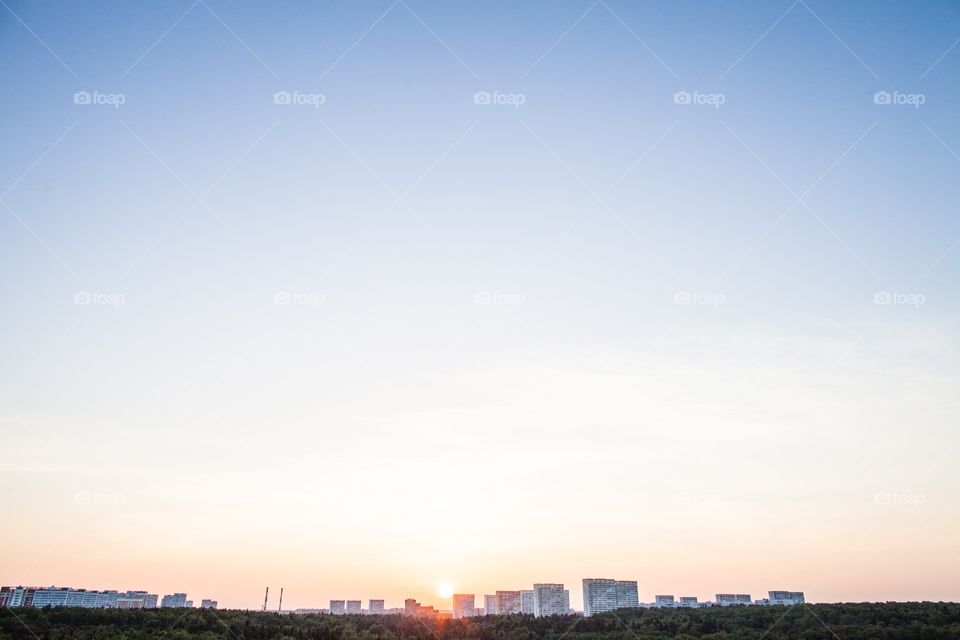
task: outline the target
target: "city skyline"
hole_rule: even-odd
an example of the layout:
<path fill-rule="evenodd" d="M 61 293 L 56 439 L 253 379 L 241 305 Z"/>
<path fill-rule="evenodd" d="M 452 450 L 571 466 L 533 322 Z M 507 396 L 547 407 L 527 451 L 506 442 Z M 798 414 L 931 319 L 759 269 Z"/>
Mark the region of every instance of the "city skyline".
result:
<path fill-rule="evenodd" d="M 581 607 L 585 576 L 638 582 L 639 598 L 766 594 L 770 589 L 803 591 L 814 602 L 960 600 L 959 428 L 960 294 L 960 3 L 810 0 L 489 0 L 287 0 L 171 0 L 163 2 L 1 0 L 0 70 L 8 96 L 0 104 L 0 497 L 0 583 L 142 588 L 256 610 L 268 584 L 285 587 L 283 608 L 365 607 L 371 597 L 396 607 L 452 608 L 452 594 L 493 595 L 508 611 L 536 608 L 534 585 L 564 584 L 573 608 Z M 609 603 L 617 589 L 598 586 L 598 603 Z"/>
<path fill-rule="evenodd" d="M 584 577 L 583 607 L 579 610 L 571 606 L 570 593 L 562 583 L 535 583 L 530 590 L 499 590 L 494 594 L 483 594 L 484 608 L 476 608 L 477 594 L 455 593 L 449 596 L 452 606 L 448 609 L 421 603 L 415 598 L 406 598 L 402 607 L 385 607 L 385 599 L 367 599 L 368 607 L 363 609 L 362 600 L 330 599 L 328 608 L 308 607 L 282 608 L 282 589 L 279 603 L 275 609 L 269 599 L 269 586 L 266 590 L 262 607 L 245 609 L 270 613 L 323 613 L 331 615 L 383 615 L 398 614 L 410 616 L 441 615 L 456 619 L 485 615 L 530 615 L 536 617 L 560 616 L 574 614 L 588 617 L 621 609 L 653 607 L 699 607 L 741 605 L 753 606 L 802 604 L 806 602 L 804 591 L 768 590 L 768 598 L 753 599 L 749 594 L 716 594 L 715 600 L 701 600 L 695 596 L 682 596 L 676 601 L 672 595 L 656 595 L 650 603 L 638 599 L 636 581 Z M 0 607 L 68 607 L 132 609 L 169 608 L 194 608 L 195 604 L 186 592 L 158 595 L 143 591 L 96 590 L 59 586 L 42 587 L 18 585 L 0 586 Z M 202 598 L 198 609 L 219 609 L 218 599 Z M 437 595 L 443 603 L 446 596 L 441 593 Z"/>

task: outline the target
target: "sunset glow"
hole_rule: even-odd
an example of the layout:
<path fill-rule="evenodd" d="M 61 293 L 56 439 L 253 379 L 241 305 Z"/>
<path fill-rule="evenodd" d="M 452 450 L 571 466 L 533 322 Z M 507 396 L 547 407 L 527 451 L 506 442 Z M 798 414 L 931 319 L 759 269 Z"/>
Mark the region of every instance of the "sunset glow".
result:
<path fill-rule="evenodd" d="M 285 610 L 401 610 L 410 598 L 446 617 L 454 594 L 476 594 L 478 611 L 498 591 L 525 592 L 548 582 L 579 611 L 584 578 L 634 580 L 642 603 L 664 593 L 697 598 L 802 590 L 809 602 L 960 600 L 960 156 L 960 2 L 524 0 L 491 2 L 408 0 L 85 2 L 6 0 L 1 4 L 0 222 L 0 584 L 144 591 L 270 612 Z"/>

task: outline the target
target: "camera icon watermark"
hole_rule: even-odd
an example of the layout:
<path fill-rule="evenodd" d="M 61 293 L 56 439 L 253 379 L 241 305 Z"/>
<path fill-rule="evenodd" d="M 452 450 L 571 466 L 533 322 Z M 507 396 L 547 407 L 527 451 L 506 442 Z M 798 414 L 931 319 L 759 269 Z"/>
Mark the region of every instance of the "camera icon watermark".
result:
<path fill-rule="evenodd" d="M 518 307 L 525 303 L 525 296 L 520 293 L 508 293 L 495 290 L 493 291 L 480 291 L 475 293 L 473 297 L 474 304 L 485 306 L 511 306 Z"/>
<path fill-rule="evenodd" d="M 497 105 L 512 106 L 516 109 L 525 104 L 526 100 L 525 94 L 517 93 L 504 93 L 497 91 L 490 92 L 488 91 L 478 91 L 473 94 L 473 102 L 477 105 Z"/>
<path fill-rule="evenodd" d="M 73 495 L 72 501 L 75 505 L 84 506 L 120 506 L 126 502 L 126 496 L 122 494 L 91 492 L 92 491 L 79 491 Z"/>
<path fill-rule="evenodd" d="M 726 500 L 722 494 L 718 493 L 688 492 L 680 492 L 674 495 L 674 504 L 679 506 L 708 507 L 721 506 L 725 504 Z"/>
<path fill-rule="evenodd" d="M 277 105 L 305 106 L 309 106 L 317 109 L 326 102 L 326 95 L 319 93 L 307 93 L 294 90 L 296 91 L 278 91 L 273 94 L 273 102 Z"/>
<path fill-rule="evenodd" d="M 895 105 L 912 106 L 917 109 L 922 105 L 925 104 L 926 98 L 925 94 L 919 93 L 905 93 L 897 91 L 890 92 L 888 91 L 879 91 L 874 93 L 873 98 L 873 103 L 877 105 Z"/>
<path fill-rule="evenodd" d="M 273 303 L 277 305 L 286 306 L 306 306 L 319 307 L 326 302 L 324 294 L 293 291 L 277 291 L 273 297 Z"/>
<path fill-rule="evenodd" d="M 73 94 L 73 103 L 77 105 L 111 106 L 117 109 L 127 101 L 124 93 L 104 93 L 96 90 L 91 92 L 82 90 L 78 91 Z"/>
<path fill-rule="evenodd" d="M 726 101 L 726 96 L 722 93 L 706 93 L 698 91 L 688 92 L 690 91 L 678 91 L 673 94 L 673 103 L 679 105 L 692 105 L 711 106 L 718 110 Z"/>
<path fill-rule="evenodd" d="M 696 291 L 679 291 L 673 294 L 673 303 L 677 305 L 689 305 L 712 306 L 717 308 L 726 303 L 726 298 L 724 294 L 716 293 L 708 293 Z"/>
<path fill-rule="evenodd" d="M 885 291 L 879 291 L 873 294 L 873 302 L 877 305 L 890 305 L 911 306 L 917 309 L 927 302 L 924 294 L 920 293 L 910 293 L 895 291 L 891 292 Z"/>
<path fill-rule="evenodd" d="M 873 501 L 876 505 L 887 506 L 910 506 L 918 508 L 927 502 L 925 494 L 918 494 L 881 491 L 873 495 Z"/>
<path fill-rule="evenodd" d="M 108 293 L 97 291 L 90 292 L 88 291 L 78 291 L 73 294 L 73 303 L 76 305 L 90 305 L 109 306 L 117 308 L 125 304 L 126 300 L 124 294 L 114 293 Z"/>

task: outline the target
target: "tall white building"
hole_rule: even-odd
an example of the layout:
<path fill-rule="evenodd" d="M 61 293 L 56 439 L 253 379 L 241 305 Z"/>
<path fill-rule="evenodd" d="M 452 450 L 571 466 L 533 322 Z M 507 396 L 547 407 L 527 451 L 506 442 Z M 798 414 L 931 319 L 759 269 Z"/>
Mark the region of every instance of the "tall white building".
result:
<path fill-rule="evenodd" d="M 534 605 L 534 615 L 540 617 L 558 615 L 567 615 L 569 612 L 569 592 L 565 590 L 563 584 L 553 583 L 540 583 L 533 585 Z"/>
<path fill-rule="evenodd" d="M 380 615 L 384 614 L 385 610 L 384 604 L 384 600 L 380 599 L 370 599 L 369 602 L 369 606 L 368 610 L 369 614 L 374 615 Z"/>
<path fill-rule="evenodd" d="M 164 595 L 161 600 L 160 607 L 165 608 L 169 607 L 176 608 L 180 608 L 187 607 L 187 594 L 183 593 L 175 593 L 171 595 Z"/>
<path fill-rule="evenodd" d="M 602 578 L 587 578 L 582 580 L 583 588 L 583 605 L 584 616 L 588 617 L 595 614 L 615 610 L 617 606 L 617 580 Z"/>
<path fill-rule="evenodd" d="M 637 581 L 618 580 L 603 578 L 588 578 L 583 580 L 584 615 L 588 616 L 621 608 L 639 608 L 639 603 Z"/>
<path fill-rule="evenodd" d="M 453 594 L 453 618 L 459 618 L 472 617 L 476 615 L 475 598 L 475 594 Z"/>
<path fill-rule="evenodd" d="M 639 608 L 638 586 L 636 581 L 616 580 L 617 602 L 617 608 Z"/>
<path fill-rule="evenodd" d="M 534 590 L 521 590 L 521 613 L 525 614 L 534 615 Z"/>
<path fill-rule="evenodd" d="M 362 606 L 360 600 L 346 600 L 346 614 L 356 614 L 358 615 L 362 613 Z"/>
<path fill-rule="evenodd" d="M 496 595 L 484 595 L 484 615 L 498 615 L 497 603 L 497 599 Z"/>
<path fill-rule="evenodd" d="M 498 615 L 521 614 L 521 591 L 502 591 L 498 590 L 496 593 L 496 607 Z"/>
<path fill-rule="evenodd" d="M 334 615 L 341 615 L 345 614 L 346 610 L 346 604 L 344 600 L 330 600 L 330 613 Z"/>

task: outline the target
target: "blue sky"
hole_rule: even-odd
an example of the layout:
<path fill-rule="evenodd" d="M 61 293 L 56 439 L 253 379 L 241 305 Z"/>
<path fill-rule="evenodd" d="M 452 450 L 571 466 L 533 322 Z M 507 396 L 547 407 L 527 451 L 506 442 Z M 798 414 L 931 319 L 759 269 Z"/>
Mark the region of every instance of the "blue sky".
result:
<path fill-rule="evenodd" d="M 460 483 L 479 501 L 498 494 L 503 521 L 530 522 L 510 538 L 523 541 L 570 515 L 535 479 L 553 473 L 570 502 L 593 506 L 592 519 L 653 544 L 685 536 L 642 526 L 652 519 L 683 523 L 658 496 L 699 495 L 692 508 L 727 509 L 726 496 L 749 513 L 699 514 L 706 538 L 775 534 L 777 520 L 818 522 L 789 563 L 772 546 L 763 566 L 716 566 L 717 576 L 740 570 L 749 589 L 762 590 L 771 564 L 821 598 L 960 597 L 949 579 L 960 524 L 947 508 L 960 478 L 941 457 L 955 445 L 958 332 L 960 126 L 956 119 L 960 8 L 955 3 L 697 2 L 284 2 L 65 3 L 4 0 L 0 13 L 0 72 L 3 76 L 0 235 L 1 423 L 11 445 L 0 457 L 5 485 L 32 487 L 9 508 L 47 508 L 22 535 L 85 517 L 84 540 L 107 555 L 118 529 L 140 540 L 188 525 L 198 532 L 185 548 L 231 551 L 272 535 L 268 526 L 228 541 L 191 520 L 224 508 L 268 517 L 278 505 L 256 487 L 284 477 L 294 504 L 335 504 L 358 519 L 354 530 L 332 531 L 318 518 L 298 523 L 306 539 L 371 545 L 377 530 L 354 507 L 362 496 L 406 486 L 448 508 Z M 475 531 L 474 559 L 436 542 L 474 524 L 466 511 L 441 522 L 428 510 L 394 533 L 424 554 L 389 570 L 394 599 L 441 577 L 475 590 L 511 587 L 495 580 L 554 580 L 523 542 L 512 548 L 501 530 Z M 654 585 L 710 593 L 711 576 L 677 575 L 667 555 L 634 560 Z M 114 552 L 112 563 L 60 558 L 73 580 L 120 585 L 132 560 Z M 625 470 L 612 501 L 631 505 L 633 519 L 596 497 L 604 485 L 579 482 L 584 469 L 605 469 L 615 460 Z M 68 499 L 78 491 L 124 496 L 119 512 L 77 514 Z M 7 581 L 64 581 L 51 567 L 24 562 Z M 924 511 L 883 509 L 876 492 L 923 497 Z M 613 555 L 563 569 L 571 586 L 587 572 L 619 569 Z M 575 528 L 550 551 L 576 557 L 595 534 Z M 863 570 L 897 549 L 911 562 L 865 581 Z M 494 553 L 517 575 L 488 576 L 480 559 Z M 851 556 L 860 560 L 821 585 L 813 574 Z M 861 550 L 857 532 L 880 525 L 890 538 Z M 274 103 L 276 92 L 317 97 L 318 106 Z M 780 491 L 755 491 L 781 469 L 793 474 Z M 76 93 L 119 97 L 123 104 L 75 104 Z M 302 606 L 337 595 L 313 584 Z M 876 104 L 879 91 L 923 104 Z M 206 496 L 179 504 L 163 498 L 171 482 L 177 495 Z M 244 604 L 240 579 L 220 601 Z M 520 104 L 476 104 L 481 91 Z M 212 564 L 188 586 L 211 588 Z M 356 566 L 322 567 L 346 582 Z M 721 105 L 676 103 L 683 94 Z M 618 538 L 610 554 L 633 547 Z"/>

